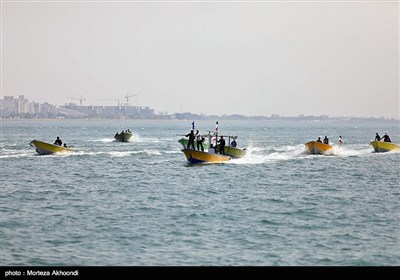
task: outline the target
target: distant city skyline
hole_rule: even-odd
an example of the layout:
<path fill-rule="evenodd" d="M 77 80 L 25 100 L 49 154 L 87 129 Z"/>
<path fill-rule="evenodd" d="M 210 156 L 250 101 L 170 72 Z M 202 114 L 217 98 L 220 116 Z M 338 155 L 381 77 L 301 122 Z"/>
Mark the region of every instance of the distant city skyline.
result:
<path fill-rule="evenodd" d="M 128 102 L 134 106 L 148 106 L 159 112 L 175 113 L 186 112 L 211 115 L 236 114 L 251 116 L 278 114 L 282 116 L 318 115 L 353 117 L 400 118 L 399 69 L 399 2 L 374 2 L 294 1 L 278 3 L 274 1 L 256 2 L 150 2 L 83 2 L 65 1 L 23 2 L 1 1 L 1 69 L 1 97 L 23 95 L 33 101 L 41 103 L 47 102 L 60 106 L 68 103 L 111 106 Z"/>
<path fill-rule="evenodd" d="M 281 116 L 280 114 L 262 115 L 253 116 L 237 114 L 224 114 L 220 115 L 212 114 L 199 114 L 191 112 L 174 112 L 170 113 L 164 112 L 157 112 L 152 108 L 148 106 L 135 106 L 128 103 L 123 103 L 119 105 L 83 105 L 75 103 L 68 103 L 64 105 L 57 105 L 46 102 L 40 103 L 30 100 L 23 95 L 17 97 L 11 96 L 4 96 L 0 101 L 0 118 L 9 119 L 53 119 L 57 118 L 78 119 L 96 119 L 100 118 L 113 119 L 123 119 L 127 118 L 136 119 L 169 119 L 192 120 L 216 119 L 247 120 L 284 120 L 329 121 L 351 120 L 356 121 L 399 121 L 400 119 L 385 117 L 352 117 L 340 116 L 318 115 L 306 115 L 302 114 L 295 116 Z M 79 98 L 80 103 L 83 99 Z"/>

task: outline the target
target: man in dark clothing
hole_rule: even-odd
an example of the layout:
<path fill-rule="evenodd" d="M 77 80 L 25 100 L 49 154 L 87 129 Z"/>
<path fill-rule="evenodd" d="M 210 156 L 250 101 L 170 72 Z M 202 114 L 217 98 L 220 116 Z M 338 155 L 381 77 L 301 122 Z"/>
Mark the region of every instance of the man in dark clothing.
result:
<path fill-rule="evenodd" d="M 56 145 L 62 146 L 62 142 L 60 138 L 58 136 L 54 143 Z"/>
<path fill-rule="evenodd" d="M 320 138 L 319 136 L 316 142 L 318 142 L 322 143 L 321 139 Z"/>
<path fill-rule="evenodd" d="M 381 141 L 381 138 L 378 133 L 376 133 L 375 140 L 376 141 Z"/>
<path fill-rule="evenodd" d="M 220 143 L 220 147 L 219 151 L 221 155 L 225 155 L 224 149 L 225 145 L 225 140 L 222 135 L 219 141 L 218 139 L 218 143 Z"/>
<path fill-rule="evenodd" d="M 195 136 L 193 128 L 190 133 L 184 136 L 189 137 L 188 146 L 187 144 L 187 149 L 191 149 L 190 148 L 191 145 L 194 150 L 195 150 L 194 142 Z"/>
<path fill-rule="evenodd" d="M 329 140 L 326 135 L 323 141 L 324 144 L 329 144 Z"/>
<path fill-rule="evenodd" d="M 388 136 L 386 132 L 385 135 L 382 137 L 384 142 L 391 142 L 391 140 L 389 136 Z"/>

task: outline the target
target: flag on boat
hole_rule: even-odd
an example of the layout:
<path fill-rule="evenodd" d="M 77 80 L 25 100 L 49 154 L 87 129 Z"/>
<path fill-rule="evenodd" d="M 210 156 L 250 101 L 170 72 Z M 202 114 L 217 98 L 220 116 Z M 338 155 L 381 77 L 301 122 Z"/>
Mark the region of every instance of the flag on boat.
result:
<path fill-rule="evenodd" d="M 215 128 L 216 132 L 218 132 L 218 122 L 217 120 Z"/>

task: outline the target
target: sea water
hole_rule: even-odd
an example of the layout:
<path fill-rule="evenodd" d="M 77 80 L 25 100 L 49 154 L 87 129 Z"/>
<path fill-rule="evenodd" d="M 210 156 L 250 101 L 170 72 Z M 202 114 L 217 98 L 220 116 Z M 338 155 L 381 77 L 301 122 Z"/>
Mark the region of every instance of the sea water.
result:
<path fill-rule="evenodd" d="M 188 165 L 178 140 L 190 131 L 192 121 L 94 120 L 2 120 L 0 148 L 1 172 L 1 222 L 0 229 L 1 251 L 1 265 L 46 266 L 143 266 L 243 266 L 400 266 L 400 152 L 375 153 L 369 144 L 376 132 L 389 134 L 393 142 L 400 143 L 399 122 L 308 121 L 219 121 L 219 134 L 237 135 L 238 147 L 247 148 L 247 157 L 224 164 Z M 77 150 L 74 154 L 39 156 L 28 143 L 34 139 L 53 143 L 57 136 Z M 330 156 L 306 154 L 304 143 L 327 135 L 334 147 Z M 134 133 L 130 143 L 113 142 L 114 134 L 128 128 Z M 204 134 L 215 129 L 215 121 L 195 121 L 195 126 Z M 338 135 L 343 137 L 346 144 L 339 146 Z"/>

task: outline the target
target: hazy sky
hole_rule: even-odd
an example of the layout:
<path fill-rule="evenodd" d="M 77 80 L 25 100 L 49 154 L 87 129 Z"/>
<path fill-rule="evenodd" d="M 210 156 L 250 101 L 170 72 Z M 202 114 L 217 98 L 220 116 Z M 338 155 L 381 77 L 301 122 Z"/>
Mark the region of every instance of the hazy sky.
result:
<path fill-rule="evenodd" d="M 118 99 L 123 103 L 125 94 L 138 95 L 129 99 L 133 105 L 149 106 L 157 111 L 220 114 L 264 115 L 277 114 L 285 116 L 307 115 L 400 117 L 399 84 L 399 2 L 340 2 L 336 1 L 246 2 L 192 2 L 154 1 L 149 3 L 129 1 L 112 2 L 40 1 L 1 1 L 2 45 L 2 97 L 24 95 L 32 101 L 62 105 L 68 102 L 80 102 L 66 97 L 85 98 L 83 105 L 117 105 Z"/>

